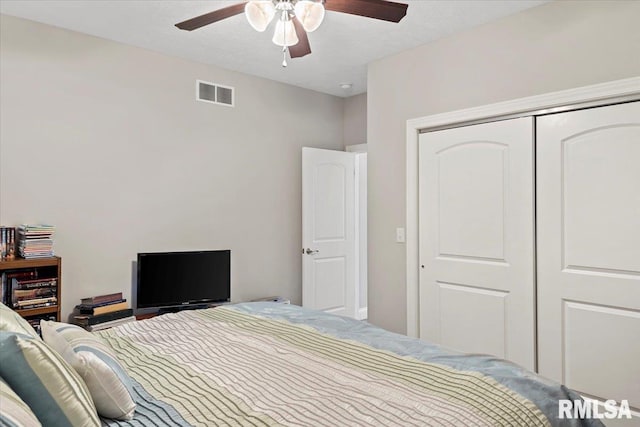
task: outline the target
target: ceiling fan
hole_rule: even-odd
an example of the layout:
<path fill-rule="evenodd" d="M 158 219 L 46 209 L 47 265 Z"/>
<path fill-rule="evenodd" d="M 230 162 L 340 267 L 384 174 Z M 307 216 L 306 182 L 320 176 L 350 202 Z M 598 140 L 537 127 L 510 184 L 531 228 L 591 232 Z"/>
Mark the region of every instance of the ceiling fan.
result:
<path fill-rule="evenodd" d="M 272 40 L 275 45 L 282 46 L 284 59 L 282 65 L 286 67 L 286 53 L 288 49 L 291 58 L 303 57 L 311 52 L 307 33 L 315 31 L 321 25 L 326 10 L 373 18 L 398 23 L 406 14 L 408 4 L 382 0 L 254 0 L 236 4 L 198 16 L 176 24 L 179 29 L 191 31 L 244 12 L 248 21 L 255 30 L 263 33 L 275 16 L 277 20 Z"/>

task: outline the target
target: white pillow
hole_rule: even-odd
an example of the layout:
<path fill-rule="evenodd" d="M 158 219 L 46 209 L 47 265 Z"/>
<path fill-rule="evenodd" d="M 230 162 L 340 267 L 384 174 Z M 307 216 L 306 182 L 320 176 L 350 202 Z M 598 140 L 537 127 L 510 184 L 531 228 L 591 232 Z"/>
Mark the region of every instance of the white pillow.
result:
<path fill-rule="evenodd" d="M 28 335 L 40 339 L 39 335 L 29 323 L 17 313 L 0 302 L 0 331 L 14 332 Z"/>
<path fill-rule="evenodd" d="M 76 371 L 84 380 L 94 401 L 98 413 L 103 417 L 124 420 L 132 420 L 136 407 L 133 397 L 130 379 L 112 351 L 100 338 L 85 330 L 75 325 L 43 320 L 41 324 L 41 331 L 44 341 L 56 350 Z"/>

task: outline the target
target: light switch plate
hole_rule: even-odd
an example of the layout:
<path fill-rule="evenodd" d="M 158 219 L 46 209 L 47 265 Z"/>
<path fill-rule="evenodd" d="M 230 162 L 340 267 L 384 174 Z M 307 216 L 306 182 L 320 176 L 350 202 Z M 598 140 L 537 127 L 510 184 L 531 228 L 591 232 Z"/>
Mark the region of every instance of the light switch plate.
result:
<path fill-rule="evenodd" d="M 405 243 L 405 228 L 396 228 L 396 242 L 399 243 Z"/>

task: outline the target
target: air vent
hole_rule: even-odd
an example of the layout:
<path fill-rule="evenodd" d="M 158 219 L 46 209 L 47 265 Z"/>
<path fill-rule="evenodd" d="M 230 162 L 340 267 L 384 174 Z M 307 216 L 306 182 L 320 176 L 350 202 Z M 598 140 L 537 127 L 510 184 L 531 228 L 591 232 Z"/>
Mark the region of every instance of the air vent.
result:
<path fill-rule="evenodd" d="M 196 99 L 199 101 L 234 107 L 234 87 L 225 86 L 214 83 L 197 80 L 196 83 Z"/>

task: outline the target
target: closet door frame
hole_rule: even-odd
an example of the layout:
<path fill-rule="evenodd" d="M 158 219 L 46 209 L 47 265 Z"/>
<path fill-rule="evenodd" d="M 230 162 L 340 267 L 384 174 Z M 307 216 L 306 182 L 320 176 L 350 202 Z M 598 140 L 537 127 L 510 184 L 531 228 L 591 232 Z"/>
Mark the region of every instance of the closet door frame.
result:
<path fill-rule="evenodd" d="M 532 116 L 593 106 L 598 106 L 633 100 L 640 100 L 640 76 L 615 81 L 561 91 L 445 113 L 408 120 L 406 127 L 406 267 L 407 336 L 420 337 L 419 323 L 420 301 L 419 289 L 420 263 L 419 243 L 418 152 L 419 135 L 426 131 L 492 121 L 509 118 Z"/>

